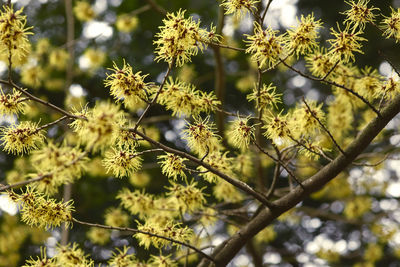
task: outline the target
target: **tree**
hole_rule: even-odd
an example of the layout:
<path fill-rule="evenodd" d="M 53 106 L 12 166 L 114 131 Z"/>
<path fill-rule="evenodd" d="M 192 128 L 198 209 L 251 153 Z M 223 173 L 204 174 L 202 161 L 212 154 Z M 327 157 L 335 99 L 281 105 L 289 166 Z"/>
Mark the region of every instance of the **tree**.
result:
<path fill-rule="evenodd" d="M 5 3 L 0 14 L 1 59 L 4 63 L 0 107 L 5 126 L 1 129 L 3 182 L 0 188 L 3 198 L 16 203 L 18 210 L 0 213 L 0 266 L 93 266 L 98 263 L 114 266 L 250 266 L 263 266 L 263 262 L 287 266 L 309 263 L 346 266 L 394 266 L 400 255 L 397 202 L 398 114 L 400 110 L 400 86 L 396 60 L 397 43 L 400 39 L 400 11 L 379 1 L 357 0 L 335 4 L 341 13 L 326 13 L 327 22 L 310 11 L 315 1 L 298 1 L 299 15 L 296 26 L 272 28 L 267 22 L 277 1 L 162 1 L 99 1 L 95 3 L 66 0 L 65 3 L 33 1 L 24 9 L 18 4 Z"/>

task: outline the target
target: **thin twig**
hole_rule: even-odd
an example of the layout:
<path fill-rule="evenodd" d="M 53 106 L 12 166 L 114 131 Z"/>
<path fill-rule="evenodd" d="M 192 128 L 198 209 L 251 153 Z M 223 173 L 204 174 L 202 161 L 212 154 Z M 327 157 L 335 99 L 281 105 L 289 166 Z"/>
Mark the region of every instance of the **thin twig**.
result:
<path fill-rule="evenodd" d="M 380 112 L 368 101 L 363 97 L 356 92 L 350 89 L 345 86 L 332 81 L 322 80 L 319 78 L 314 77 L 306 74 L 297 69 L 290 65 L 285 62 L 284 60 L 280 59 L 281 62 L 287 67 L 293 71 L 297 73 L 301 76 L 311 80 L 321 82 L 334 86 L 341 88 L 347 91 L 352 94 L 358 98 L 367 105 L 379 116 L 381 116 Z"/>
<path fill-rule="evenodd" d="M 167 13 L 167 12 L 164 8 L 159 5 L 153 0 L 146 0 L 151 7 L 156 11 L 162 15 L 166 15 Z"/>
<path fill-rule="evenodd" d="M 72 218 L 72 222 L 83 225 L 94 227 L 111 230 L 126 231 L 134 233 L 138 233 L 143 234 L 150 236 L 155 237 L 169 241 L 189 248 L 195 251 L 202 256 L 213 262 L 215 262 L 213 258 L 210 256 L 206 254 L 199 249 L 187 243 L 177 240 L 168 237 L 137 229 L 125 227 L 116 227 L 104 225 L 99 224 L 95 223 L 84 222 L 76 219 L 77 218 Z"/>
<path fill-rule="evenodd" d="M 53 174 L 51 173 L 47 173 L 45 174 L 44 174 L 34 178 L 32 178 L 28 180 L 23 181 L 12 184 L 6 185 L 1 185 L 0 190 L 0 192 L 13 188 L 22 186 L 26 185 L 43 180 L 43 179 L 51 176 Z"/>
<path fill-rule="evenodd" d="M 129 157 L 131 158 L 131 159 L 138 156 L 148 153 L 157 152 L 164 151 L 161 149 L 148 149 L 150 150 L 146 150 L 139 152 L 135 153 Z"/>
<path fill-rule="evenodd" d="M 32 100 L 48 107 L 58 112 L 71 118 L 78 119 L 82 119 L 87 120 L 85 117 L 79 116 L 72 114 L 65 110 L 55 105 L 41 99 L 31 94 L 25 90 L 20 87 L 12 81 L 10 81 L 0 80 L 1 85 L 2 84 L 5 84 L 11 86 L 15 88 L 23 94 Z"/>
<path fill-rule="evenodd" d="M 130 12 L 128 13 L 132 16 L 135 16 L 139 14 L 149 10 L 151 9 L 151 5 L 149 4 L 147 5 L 145 5 L 141 7 Z"/>
<path fill-rule="evenodd" d="M 268 2 L 266 7 L 261 17 L 261 25 L 263 24 L 267 13 L 273 0 L 269 0 L 269 2 Z"/>
<path fill-rule="evenodd" d="M 134 127 L 134 131 L 136 131 L 140 123 L 141 122 L 148 111 L 153 104 L 156 103 L 158 97 L 162 91 L 162 90 L 171 71 L 174 63 L 174 59 L 169 65 L 166 73 L 163 79 L 155 96 L 151 102 L 146 106 L 146 108 L 141 115 L 137 121 Z"/>
<path fill-rule="evenodd" d="M 379 55 L 381 55 L 389 64 L 399 77 L 400 77 L 400 73 L 394 65 L 391 60 L 390 61 L 381 50 L 378 50 Z"/>
<path fill-rule="evenodd" d="M 304 98 L 304 96 L 302 100 L 305 105 L 312 116 L 319 124 L 326 133 L 328 134 L 332 141 L 339 150 L 343 155 L 346 155 L 344 151 L 336 141 L 335 139 L 330 132 L 311 109 L 310 107 Z"/>
<path fill-rule="evenodd" d="M 58 119 L 49 123 L 43 125 L 37 128 L 36 129 L 32 134 L 35 134 L 44 129 L 54 125 L 68 118 L 69 118 L 69 117 L 65 115 Z"/>
<path fill-rule="evenodd" d="M 246 49 L 244 48 L 240 48 L 234 47 L 227 45 L 217 43 L 213 42 L 207 42 L 205 43 L 211 46 L 217 46 L 217 47 L 229 49 L 237 51 L 246 51 Z"/>
<path fill-rule="evenodd" d="M 254 141 L 255 142 L 253 142 L 260 151 L 269 157 L 276 162 L 281 164 L 284 169 L 288 172 L 289 176 L 293 178 L 299 185 L 300 187 L 304 189 L 303 185 L 302 184 L 292 172 L 286 165 L 286 164 L 279 159 L 276 158 L 268 152 L 263 149 L 258 143 Z"/>
<path fill-rule="evenodd" d="M 185 152 L 178 150 L 172 148 L 152 139 L 141 132 L 132 128 L 129 130 L 134 132 L 152 144 L 162 149 L 167 152 L 172 153 L 185 158 L 205 168 L 211 172 L 217 175 L 229 183 L 252 196 L 263 204 L 270 209 L 276 208 L 275 206 L 267 200 L 263 194 L 255 190 L 245 183 L 241 181 L 231 177 L 224 173 L 214 168 L 210 165 L 191 155 Z"/>

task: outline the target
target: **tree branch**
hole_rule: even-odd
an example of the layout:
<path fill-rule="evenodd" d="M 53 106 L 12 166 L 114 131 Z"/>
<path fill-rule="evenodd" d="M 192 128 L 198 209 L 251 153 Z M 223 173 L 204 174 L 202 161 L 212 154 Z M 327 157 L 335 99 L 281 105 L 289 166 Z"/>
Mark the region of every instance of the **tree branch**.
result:
<path fill-rule="evenodd" d="M 282 214 L 292 208 L 311 194 L 319 190 L 346 168 L 360 154 L 395 116 L 400 112 L 400 94 L 386 107 L 382 110 L 381 115 L 374 118 L 355 139 L 348 147 L 345 151 L 345 155 L 341 154 L 334 160 L 328 164 L 314 175 L 303 182 L 304 189 L 298 187 L 279 199 L 272 203 L 280 208 L 273 209 L 264 209 L 239 231 L 216 248 L 212 256 L 216 261 L 218 266 L 224 266 L 232 260 L 232 259 L 246 243 L 250 239 L 267 226 L 274 220 Z M 203 267 L 210 264 L 204 259 L 198 266 Z"/>

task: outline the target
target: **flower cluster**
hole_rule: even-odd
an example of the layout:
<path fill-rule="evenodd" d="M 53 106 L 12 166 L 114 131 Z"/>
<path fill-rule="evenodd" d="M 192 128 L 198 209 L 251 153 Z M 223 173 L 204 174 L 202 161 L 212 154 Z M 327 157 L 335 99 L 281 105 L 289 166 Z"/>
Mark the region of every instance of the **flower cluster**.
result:
<path fill-rule="evenodd" d="M 249 145 L 252 138 L 254 138 L 255 129 L 254 126 L 248 124 L 249 119 L 245 118 L 247 119 L 237 118 L 239 119 L 234 120 L 230 126 L 230 130 L 228 135 L 228 139 L 232 144 L 240 149 L 244 149 L 248 148 Z"/>
<path fill-rule="evenodd" d="M 50 142 L 45 146 L 44 146 L 39 150 L 34 151 L 30 159 L 32 165 L 39 175 L 50 173 L 50 175 L 38 182 L 37 181 L 36 188 L 37 190 L 51 195 L 57 192 L 60 185 L 70 183 L 79 178 L 85 168 L 85 164 L 87 160 L 84 153 L 78 148 L 71 147 L 64 145 L 58 146 Z"/>
<path fill-rule="evenodd" d="M 266 125 L 262 127 L 267 130 L 264 132 L 264 136 L 270 139 L 275 143 L 283 142 L 285 141 L 287 142 L 291 140 L 291 134 L 289 126 L 288 118 L 287 114 L 283 115 L 282 112 L 276 115 L 270 114 L 270 116 L 266 116 L 264 117 L 264 121 L 266 121 Z"/>
<path fill-rule="evenodd" d="M 218 136 L 213 132 L 214 128 L 213 124 L 209 122 L 209 117 L 205 118 L 204 120 L 199 117 L 195 117 L 194 123 L 189 123 L 186 129 L 183 131 L 184 135 L 184 139 L 187 140 L 189 148 L 193 151 L 201 155 L 210 152 L 217 150 L 220 145 Z"/>
<path fill-rule="evenodd" d="M 397 43 L 400 39 L 400 8 L 396 9 L 395 11 L 392 7 L 391 10 L 391 14 L 389 17 L 385 17 L 385 18 L 382 22 L 382 29 L 384 30 L 384 34 L 387 38 L 394 37 Z"/>
<path fill-rule="evenodd" d="M 105 224 L 114 227 L 125 227 L 129 226 L 130 216 L 125 212 L 121 210 L 123 209 L 117 208 L 111 208 L 107 210 L 104 216 L 105 220 Z"/>
<path fill-rule="evenodd" d="M 273 30 L 268 27 L 267 29 L 263 30 L 262 26 L 255 22 L 254 25 L 254 35 L 246 35 L 248 39 L 244 41 L 248 43 L 247 46 L 246 53 L 251 53 L 251 59 L 254 61 L 259 62 L 260 67 L 266 66 L 271 67 L 280 60 L 284 53 L 284 49 L 283 44 L 284 40 L 283 36 L 277 36 L 278 31 Z"/>
<path fill-rule="evenodd" d="M 98 149 L 103 149 L 107 146 L 112 144 L 116 141 L 112 137 L 114 136 L 114 132 L 119 130 L 120 126 L 125 121 L 123 112 L 117 106 L 107 102 L 100 102 L 92 109 L 85 108 L 81 111 L 74 114 L 87 119 L 85 120 L 81 119 L 77 119 L 70 124 L 73 129 L 77 134 L 81 142 L 89 149 L 97 150 Z"/>
<path fill-rule="evenodd" d="M 2 128 L 0 141 L 1 140 L 4 147 L 3 150 L 9 153 L 16 154 L 20 154 L 27 153 L 33 149 L 37 148 L 43 141 L 44 137 L 41 130 L 40 131 L 37 124 L 30 121 L 22 121 L 20 124 Z"/>
<path fill-rule="evenodd" d="M 399 94 L 400 90 L 400 85 L 399 78 L 395 79 L 395 77 L 390 77 L 381 87 L 381 94 L 385 96 L 386 99 L 390 99 L 394 97 Z"/>
<path fill-rule="evenodd" d="M 332 69 L 335 64 L 334 60 L 331 55 L 327 53 L 325 48 L 316 48 L 313 52 L 305 57 L 308 69 L 310 70 L 312 74 L 318 77 L 325 77 Z"/>
<path fill-rule="evenodd" d="M 347 16 L 347 19 L 343 22 L 348 22 L 353 25 L 354 25 L 354 28 L 360 26 L 361 29 L 364 29 L 366 23 L 373 23 L 375 18 L 375 14 L 373 14 L 374 9 L 375 10 L 379 10 L 378 8 L 372 7 L 368 7 L 369 0 L 359 0 L 356 4 L 354 0 L 350 1 L 352 2 L 346 1 L 344 1 L 352 7 L 348 10 L 343 13 Z"/>
<path fill-rule="evenodd" d="M 172 182 L 170 187 L 167 187 L 168 193 L 166 194 L 170 196 L 170 200 L 176 208 L 184 213 L 188 211 L 189 212 L 193 212 L 202 209 L 205 202 L 204 194 L 202 192 L 204 188 L 200 189 L 196 187 L 197 183 L 193 181 L 186 185 L 186 186 Z"/>
<path fill-rule="evenodd" d="M 362 45 L 359 43 L 366 40 L 365 38 L 358 36 L 363 33 L 360 30 L 356 32 L 350 29 L 350 24 L 347 24 L 343 32 L 338 26 L 338 31 L 331 29 L 331 33 L 336 38 L 328 40 L 331 45 L 331 49 L 329 54 L 331 54 L 335 61 L 341 61 L 344 63 L 348 63 L 350 60 L 355 61 L 354 52 L 363 53 L 361 49 Z"/>
<path fill-rule="evenodd" d="M 21 98 L 22 93 L 21 92 L 14 89 L 12 94 L 5 94 L 1 88 L 0 89 L 0 114 L 5 115 L 12 115 L 25 112 L 27 105 L 23 98 Z"/>
<path fill-rule="evenodd" d="M 320 20 L 315 21 L 314 15 L 312 14 L 305 17 L 302 15 L 298 26 L 292 29 L 287 29 L 287 36 L 285 37 L 286 41 L 286 48 L 289 53 L 294 52 L 298 55 L 302 54 L 306 54 L 312 51 L 317 46 L 316 40 L 318 37 L 318 31 L 320 27 L 321 29 L 322 23 Z"/>
<path fill-rule="evenodd" d="M 176 14 L 172 13 L 167 13 L 167 18 L 163 20 L 164 26 L 160 26 L 160 32 L 156 34 L 157 40 L 154 41 L 157 57 L 154 59 L 158 61 L 162 60 L 171 64 L 175 61 L 177 66 L 181 66 L 187 62 L 191 61 L 191 57 L 197 55 L 199 49 L 202 51 L 209 42 L 218 41 L 219 37 L 215 34 L 215 30 L 213 27 L 210 32 L 199 27 L 200 21 L 194 22 L 192 17 L 185 19 L 184 17 L 185 11 L 179 10 Z"/>
<path fill-rule="evenodd" d="M 121 99 L 126 107 L 131 107 L 140 102 L 147 99 L 145 98 L 147 97 L 146 92 L 149 91 L 151 84 L 143 81 L 147 75 L 141 75 L 141 72 L 133 73 L 132 67 L 124 62 L 122 69 L 119 69 L 115 62 L 112 70 L 115 73 L 108 74 L 105 81 L 105 85 L 110 87 L 110 93 L 117 101 Z"/>
<path fill-rule="evenodd" d="M 177 79 L 174 81 L 171 77 L 163 88 L 159 95 L 158 102 L 163 105 L 169 110 L 172 110 L 173 117 L 174 115 L 181 116 L 182 114 L 189 115 L 197 115 L 201 112 L 210 112 L 215 110 L 218 105 L 220 105 L 220 101 L 216 97 L 213 92 L 207 93 L 198 90 L 197 91 L 193 85 L 180 81 Z"/>
<path fill-rule="evenodd" d="M 168 153 L 165 155 L 158 156 L 159 162 L 161 166 L 162 173 L 168 177 L 174 179 L 172 180 L 176 180 L 178 176 L 183 177 L 181 178 L 186 178 L 186 175 L 184 171 L 185 170 L 185 166 L 184 162 L 185 160 L 178 156 L 171 153 Z"/>
<path fill-rule="evenodd" d="M 112 151 L 107 151 L 103 163 L 108 172 L 112 172 L 115 176 L 121 178 L 139 170 L 141 166 L 142 158 L 136 155 L 136 151 L 132 149 L 117 149 L 113 148 Z"/>
<path fill-rule="evenodd" d="M 256 5 L 261 1 L 258 0 L 223 0 L 222 4 L 220 5 L 226 8 L 225 14 L 234 14 L 238 17 L 240 17 L 244 15 L 250 11 L 251 12 L 255 12 L 257 9 Z"/>
<path fill-rule="evenodd" d="M 67 267 L 82 266 L 89 267 L 94 266 L 94 264 L 93 260 L 88 258 L 88 255 L 85 255 L 84 251 L 78 247 L 79 246 L 75 243 L 71 244 L 73 245 L 58 246 L 56 250 L 57 252 L 56 256 L 55 257 L 57 262 L 61 265 Z"/>
<path fill-rule="evenodd" d="M 43 194 L 37 192 L 28 187 L 25 192 L 18 194 L 12 191 L 9 191 L 9 196 L 14 202 L 18 202 L 21 207 L 21 212 L 22 220 L 29 225 L 47 229 L 57 227 L 64 223 L 69 224 L 72 218 L 72 214 L 71 214 L 74 209 L 72 205 L 72 201 L 64 202 L 58 202 L 54 199 L 45 198 Z"/>
<path fill-rule="evenodd" d="M 278 103 L 282 103 L 280 98 L 282 94 L 280 94 L 276 93 L 276 88 L 272 83 L 268 85 L 264 84 L 263 83 L 262 89 L 261 87 L 259 91 L 257 87 L 253 87 L 253 91 L 252 93 L 247 95 L 247 100 L 252 101 L 256 101 L 256 106 L 258 110 L 266 109 L 275 107 L 276 109 Z"/>
<path fill-rule="evenodd" d="M 59 246 L 56 249 L 56 255 L 52 258 L 48 258 L 44 249 L 42 250 L 41 257 L 36 259 L 36 260 L 32 258 L 26 261 L 26 264 L 22 267 L 36 267 L 40 266 L 47 267 L 55 267 L 59 266 L 72 267 L 78 266 L 85 267 L 94 267 L 94 261 L 87 256 L 89 255 L 85 255 L 84 250 L 80 249 L 76 243 L 71 244 L 73 245 Z"/>
<path fill-rule="evenodd" d="M 23 8 L 15 12 L 11 6 L 4 5 L 4 10 L 0 12 L 0 53 L 5 53 L 7 58 L 12 58 L 10 64 L 15 61 L 16 62 L 20 62 L 25 61 L 28 54 L 31 46 L 27 37 L 27 35 L 32 34 L 29 30 L 33 27 L 26 27 L 26 16 L 21 15 Z"/>
<path fill-rule="evenodd" d="M 144 192 L 140 192 L 139 190 L 134 190 L 136 191 L 132 192 L 125 188 L 126 189 L 124 189 L 118 193 L 117 198 L 121 200 L 121 205 L 128 210 L 132 214 L 139 214 L 139 218 L 144 218 L 148 215 L 152 213 L 155 206 L 154 200 L 153 196 Z"/>
<path fill-rule="evenodd" d="M 137 28 L 139 23 L 139 19 L 135 16 L 132 16 L 128 14 L 124 14 L 118 16 L 115 24 L 118 30 L 122 32 L 128 33 L 132 31 Z"/>
<path fill-rule="evenodd" d="M 320 129 L 320 125 L 318 120 L 322 123 L 325 119 L 325 115 L 322 109 L 322 103 L 318 105 L 315 101 L 309 101 L 306 106 L 305 102 L 296 108 L 295 108 L 292 114 L 290 122 L 290 127 L 294 137 L 296 138 L 302 135 L 305 136 L 314 136 L 315 132 Z"/>
<path fill-rule="evenodd" d="M 371 101 L 377 97 L 379 97 L 379 90 L 381 86 L 380 77 L 380 76 L 377 71 L 378 70 L 373 70 L 370 68 L 366 68 L 361 71 L 362 75 L 363 74 L 361 78 L 356 80 L 354 88 L 358 93 L 369 101 Z"/>
<path fill-rule="evenodd" d="M 155 222 L 148 223 L 147 221 L 143 225 L 138 222 L 138 230 L 165 237 L 173 239 L 178 241 L 185 242 L 189 241 L 193 235 L 193 231 L 189 228 L 187 226 L 183 227 L 178 223 L 175 223 L 171 221 L 165 224 L 159 224 Z M 151 244 L 152 245 L 157 248 L 160 248 L 169 245 L 180 247 L 180 244 L 174 243 L 168 240 L 154 236 L 142 233 L 138 233 L 134 235 L 139 241 L 139 245 L 144 246 L 147 250 Z"/>
<path fill-rule="evenodd" d="M 96 15 L 93 9 L 89 3 L 85 1 L 77 1 L 73 9 L 74 13 L 78 20 L 83 21 L 88 21 L 92 20 L 95 16 Z"/>
<path fill-rule="evenodd" d="M 227 151 L 226 153 L 222 153 L 218 151 L 214 151 L 216 152 L 211 152 L 204 160 L 204 162 L 208 164 L 215 169 L 232 177 L 233 175 L 233 168 L 232 170 L 233 159 L 227 157 Z M 198 166 L 197 170 L 198 169 L 201 173 L 199 174 L 206 180 L 211 183 L 217 181 L 219 177 L 219 176 L 211 172 L 207 171 L 207 169 L 206 168 L 202 166 Z"/>

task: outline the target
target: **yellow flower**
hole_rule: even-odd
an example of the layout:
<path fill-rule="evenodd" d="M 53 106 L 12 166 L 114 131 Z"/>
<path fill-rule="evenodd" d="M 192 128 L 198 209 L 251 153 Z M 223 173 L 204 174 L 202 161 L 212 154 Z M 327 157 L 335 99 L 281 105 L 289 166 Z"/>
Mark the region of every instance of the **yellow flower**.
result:
<path fill-rule="evenodd" d="M 90 67 L 89 65 L 89 67 L 91 70 L 95 70 L 101 67 L 104 63 L 106 59 L 106 53 L 100 49 L 97 49 L 89 48 L 84 52 L 84 56 L 88 59 Z"/>
<path fill-rule="evenodd" d="M 35 177 L 47 173 L 51 173 L 51 175 L 36 183 L 35 184 L 35 188 L 39 191 L 51 195 L 58 192 L 58 187 L 63 184 L 71 183 L 75 180 L 80 178 L 82 173 L 86 168 L 86 163 L 88 159 L 84 157 L 84 153 L 78 148 L 71 147 L 64 145 L 55 145 L 50 141 L 46 146 L 44 146 L 39 150 L 34 151 L 30 159 L 32 165 L 38 174 L 30 175 Z"/>
<path fill-rule="evenodd" d="M 128 214 L 120 209 L 121 208 L 111 208 L 107 210 L 104 216 L 105 218 L 105 224 L 114 227 L 125 227 L 129 226 L 129 222 L 130 218 Z"/>
<path fill-rule="evenodd" d="M 94 266 L 94 263 L 92 259 L 88 259 L 88 255 L 85 255 L 84 251 L 78 247 L 79 246 L 75 243 L 74 242 L 71 246 L 70 244 L 63 246 L 58 246 L 56 250 L 57 252 L 56 256 L 55 257 L 57 261 L 58 264 L 67 267 L 86 266 L 90 267 Z"/>
<path fill-rule="evenodd" d="M 26 60 L 26 58 L 30 50 L 30 44 L 27 35 L 32 34 L 29 30 L 33 27 L 26 27 L 26 16 L 21 15 L 23 8 L 17 11 L 14 11 L 13 8 L 6 5 L 3 5 L 4 10 L 0 12 L 0 52 L 7 54 L 7 61 L 11 54 L 11 62 L 17 62 L 21 63 Z"/>
<path fill-rule="evenodd" d="M 272 140 L 275 144 L 279 144 L 281 142 L 290 142 L 291 140 L 290 135 L 291 137 L 291 132 L 288 125 L 289 124 L 288 115 L 282 115 L 282 111 L 280 113 L 276 115 L 270 114 L 270 116 L 266 116 L 264 117 L 264 121 L 266 121 L 266 125 L 261 128 L 266 129 L 266 132 L 264 132 L 264 136 Z"/>
<path fill-rule="evenodd" d="M 319 77 L 323 77 L 330 72 L 335 64 L 333 57 L 329 54 L 327 53 L 325 48 L 316 48 L 313 52 L 305 57 L 306 63 L 307 68 L 311 71 L 312 74 Z"/>
<path fill-rule="evenodd" d="M 165 267 L 178 267 L 178 263 L 174 260 L 170 259 L 170 254 L 169 256 L 165 256 L 161 255 L 159 256 L 151 255 L 151 257 L 150 262 L 151 266 Z"/>
<path fill-rule="evenodd" d="M 181 81 L 177 79 L 174 81 L 171 77 L 166 83 L 163 89 L 159 95 L 158 102 L 163 105 L 169 110 L 172 110 L 172 115 L 175 116 L 175 115 L 180 116 L 184 114 L 188 116 L 193 115 L 197 115 L 202 112 L 207 112 L 214 111 L 220 103 L 213 92 L 207 93 L 197 90 L 196 90 L 194 85 Z"/>
<path fill-rule="evenodd" d="M 0 88 L 0 114 L 5 115 L 11 115 L 20 113 L 24 114 L 25 110 L 27 106 L 26 101 L 23 101 L 22 94 L 19 90 L 18 92 L 14 87 L 13 89 L 13 93 L 11 94 L 5 95 L 1 87 Z"/>
<path fill-rule="evenodd" d="M 45 198 L 43 194 L 34 191 L 29 186 L 24 193 L 19 194 L 9 191 L 9 197 L 14 201 L 19 203 L 21 207 L 21 220 L 29 225 L 47 229 L 56 227 L 60 226 L 64 222 L 68 225 L 72 218 L 72 211 L 74 211 L 74 207 L 72 205 L 73 201 L 63 202 L 57 202 L 55 199 Z"/>
<path fill-rule="evenodd" d="M 92 243 L 101 245 L 105 245 L 110 239 L 111 233 L 110 235 L 110 230 L 104 229 L 102 228 L 92 227 L 86 234 L 87 237 Z"/>
<path fill-rule="evenodd" d="M 277 36 L 278 31 L 275 31 L 268 27 L 267 29 L 263 30 L 262 26 L 255 22 L 254 25 L 254 35 L 247 35 L 246 33 L 247 38 L 246 42 L 248 47 L 246 50 L 246 53 L 251 53 L 251 59 L 260 63 L 260 67 L 265 67 L 263 66 L 271 67 L 277 63 L 282 56 L 284 52 L 283 43 L 284 40 L 282 36 Z"/>
<path fill-rule="evenodd" d="M 256 106 L 258 110 L 267 109 L 268 107 L 273 108 L 273 107 L 277 108 L 277 103 L 282 103 L 280 98 L 283 94 L 277 94 L 276 92 L 276 88 L 272 83 L 268 85 L 264 84 L 263 84 L 262 88 L 258 89 L 257 87 L 253 87 L 253 91 L 251 94 L 247 95 L 247 100 L 250 101 L 256 101 Z"/>
<path fill-rule="evenodd" d="M 198 50 L 203 50 L 206 46 L 208 42 L 217 41 L 219 37 L 215 33 L 215 27 L 211 27 L 210 31 L 199 28 L 200 21 L 194 22 L 192 17 L 185 19 L 184 17 L 185 11 L 179 10 L 176 14 L 172 13 L 167 13 L 167 18 L 163 20 L 164 26 L 159 27 L 160 31 L 156 35 L 157 39 L 153 42 L 156 46 L 155 52 L 157 55 L 155 59 L 157 61 L 162 60 L 171 64 L 174 60 L 176 66 L 181 66 L 187 62 L 191 61 L 191 57 L 197 55 Z"/>
<path fill-rule="evenodd" d="M 140 192 L 138 189 L 133 192 L 129 191 L 128 189 L 124 188 L 118 193 L 117 198 L 121 200 L 121 204 L 124 208 L 128 209 L 130 213 L 134 215 L 139 213 L 139 218 L 146 218 L 146 216 L 152 213 L 155 205 L 153 196 L 144 192 Z"/>
<path fill-rule="evenodd" d="M 391 7 L 391 15 L 388 17 L 384 17 L 386 18 L 382 21 L 382 25 L 381 27 L 384 31 L 383 35 L 387 38 L 393 37 L 396 41 L 397 43 L 400 39 L 400 7 L 396 10 Z"/>
<path fill-rule="evenodd" d="M 132 31 L 137 28 L 139 23 L 139 19 L 137 17 L 129 15 L 129 14 L 118 15 L 115 25 L 116 23 L 116 26 L 119 31 L 128 33 Z"/>
<path fill-rule="evenodd" d="M 77 134 L 81 142 L 86 145 L 86 147 L 94 150 L 103 149 L 108 146 L 114 144 L 113 133 L 120 128 L 120 124 L 124 122 L 124 114 L 116 105 L 106 102 L 100 102 L 92 109 L 85 108 L 79 112 L 75 112 L 75 115 L 87 118 L 87 120 L 77 119 L 73 122 L 70 125 Z"/>
<path fill-rule="evenodd" d="M 88 2 L 84 1 L 77 1 L 73 9 L 75 15 L 78 20 L 83 21 L 88 21 L 92 20 L 95 16 L 95 13 L 91 6 Z"/>
<path fill-rule="evenodd" d="M 107 151 L 105 155 L 105 160 L 104 158 L 103 164 L 107 170 L 107 172 L 112 172 L 117 177 L 121 178 L 139 170 L 141 166 L 142 158 L 136 155 L 136 151 L 132 149 L 116 149 L 114 147 L 112 151 Z"/>
<path fill-rule="evenodd" d="M 58 70 L 63 70 L 66 68 L 69 58 L 69 54 L 66 50 L 57 48 L 51 51 L 49 55 L 49 64 L 52 68 L 53 67 Z"/>
<path fill-rule="evenodd" d="M 138 223 L 137 229 L 143 231 L 148 232 L 159 235 L 174 239 L 182 242 L 186 242 L 190 240 L 193 235 L 193 231 L 189 228 L 187 226 L 183 227 L 178 223 L 173 223 L 175 222 L 170 221 L 162 225 L 155 222 L 150 222 L 146 221 L 144 225 Z M 147 250 L 151 244 L 157 248 L 160 248 L 169 245 L 175 246 L 179 248 L 181 245 L 164 239 L 139 233 L 134 235 L 139 241 L 139 245 L 144 246 Z"/>
<path fill-rule="evenodd" d="M 372 23 L 374 22 L 375 16 L 373 13 L 374 10 L 379 10 L 379 8 L 372 7 L 368 7 L 369 0 L 359 0 L 356 4 L 354 0 L 350 0 L 352 1 L 346 1 L 344 2 L 351 6 L 351 8 L 343 13 L 347 16 L 347 18 L 344 22 L 348 22 L 353 25 L 354 25 L 353 28 L 360 26 L 360 30 L 365 28 L 365 24 L 369 22 Z"/>
<path fill-rule="evenodd" d="M 204 120 L 199 117 L 195 117 L 193 124 L 188 124 L 187 129 L 183 130 L 184 135 L 183 139 L 184 138 L 187 142 L 190 149 L 195 152 L 201 155 L 206 153 L 215 151 L 219 146 L 219 137 L 214 132 L 214 124 L 209 122 L 209 117 L 205 118 Z"/>
<path fill-rule="evenodd" d="M 172 180 L 176 180 L 178 176 L 183 177 L 181 178 L 186 178 L 186 175 L 184 171 L 185 170 L 185 166 L 184 162 L 185 160 L 180 157 L 170 153 L 165 154 L 167 155 L 163 155 L 156 157 L 160 160 L 159 162 L 161 165 L 162 173 L 166 175 L 167 177 L 172 178 L 174 179 Z"/>
<path fill-rule="evenodd" d="M 223 153 L 218 151 L 213 151 L 215 152 L 210 152 L 204 160 L 204 162 L 208 164 L 215 169 L 216 169 L 227 175 L 232 176 L 233 176 L 233 167 L 232 169 L 233 162 L 233 158 L 228 158 L 227 156 L 228 152 Z M 219 176 L 211 172 L 207 171 L 206 167 L 201 166 L 197 166 L 199 167 L 197 169 L 201 172 L 200 175 L 202 177 L 206 180 L 211 183 L 216 181 L 220 177 Z"/>
<path fill-rule="evenodd" d="M 358 36 L 363 33 L 360 29 L 356 32 L 350 30 L 350 24 L 346 24 L 346 28 L 342 31 L 338 25 L 338 32 L 331 27 L 331 33 L 336 38 L 328 40 L 331 45 L 331 49 L 329 53 L 334 59 L 334 61 L 342 61 L 342 63 L 348 63 L 350 60 L 355 61 L 354 52 L 363 53 L 361 49 L 362 48 L 361 41 L 365 41 L 365 38 Z"/>
<path fill-rule="evenodd" d="M 257 0 L 223 0 L 221 4 L 224 8 L 226 8 L 225 14 L 235 14 L 237 17 L 241 17 L 249 12 L 253 12 L 257 11 L 257 4 L 261 1 Z"/>
<path fill-rule="evenodd" d="M 200 189 L 196 187 L 197 183 L 192 181 L 185 186 L 171 181 L 171 186 L 166 188 L 169 192 L 166 194 L 170 196 L 170 201 L 172 202 L 174 207 L 184 213 L 189 212 L 191 213 L 195 211 L 203 208 L 203 205 L 206 201 L 202 192 L 204 188 Z"/>
<path fill-rule="evenodd" d="M 36 89 L 40 87 L 45 79 L 47 75 L 43 68 L 40 66 L 24 66 L 21 71 L 21 81 L 26 85 Z"/>
<path fill-rule="evenodd" d="M 146 91 L 150 90 L 151 83 L 144 82 L 144 79 L 149 75 L 141 75 L 141 72 L 133 73 L 132 67 L 124 62 L 122 69 L 119 69 L 115 62 L 113 68 L 114 69 L 109 69 L 115 72 L 111 74 L 107 74 L 107 77 L 105 81 L 105 86 L 110 86 L 110 94 L 118 101 L 122 101 L 126 107 L 130 107 L 134 105 L 144 99 L 145 101 L 147 98 Z"/>
<path fill-rule="evenodd" d="M 322 124 L 325 120 L 325 115 L 322 109 L 322 103 L 318 105 L 316 101 L 307 101 L 307 105 L 304 103 L 294 109 L 291 117 L 289 126 L 294 138 L 298 138 L 301 136 L 313 136 L 321 127 L 318 121 L 319 120 Z"/>
<path fill-rule="evenodd" d="M 1 131 L 1 136 L 0 140 L 4 146 L 3 151 L 14 154 L 20 154 L 27 153 L 33 149 L 36 149 L 43 141 L 44 137 L 41 130 L 38 130 L 38 124 L 30 121 L 22 121 L 20 124 L 2 128 Z"/>
<path fill-rule="evenodd" d="M 317 46 L 316 40 L 318 37 L 318 31 L 320 27 L 321 29 L 322 23 L 320 20 L 316 21 L 313 14 L 311 14 L 306 17 L 302 15 L 300 19 L 299 26 L 292 29 L 287 29 L 286 43 L 285 45 L 288 53 L 294 52 L 298 55 L 303 55 L 308 53 L 312 51 Z"/>
<path fill-rule="evenodd" d="M 386 80 L 382 86 L 381 85 L 381 90 L 380 94 L 385 96 L 386 99 L 390 99 L 396 96 L 400 91 L 400 83 L 398 79 L 398 77 L 390 77 L 387 81 Z"/>
<path fill-rule="evenodd" d="M 136 261 L 135 257 L 133 253 L 128 253 L 130 248 L 125 246 L 124 246 L 122 250 L 118 249 L 119 248 L 115 249 L 118 251 L 113 252 L 112 255 L 111 259 L 107 262 L 110 267 L 116 267 L 131 266 L 135 266 Z"/>
<path fill-rule="evenodd" d="M 233 121 L 229 128 L 230 128 L 230 130 L 228 134 L 228 138 L 232 144 L 236 147 L 240 149 L 247 149 L 250 143 L 252 138 L 254 138 L 255 129 L 253 125 L 248 126 L 248 120 L 250 119 L 237 118 L 237 119 Z"/>

